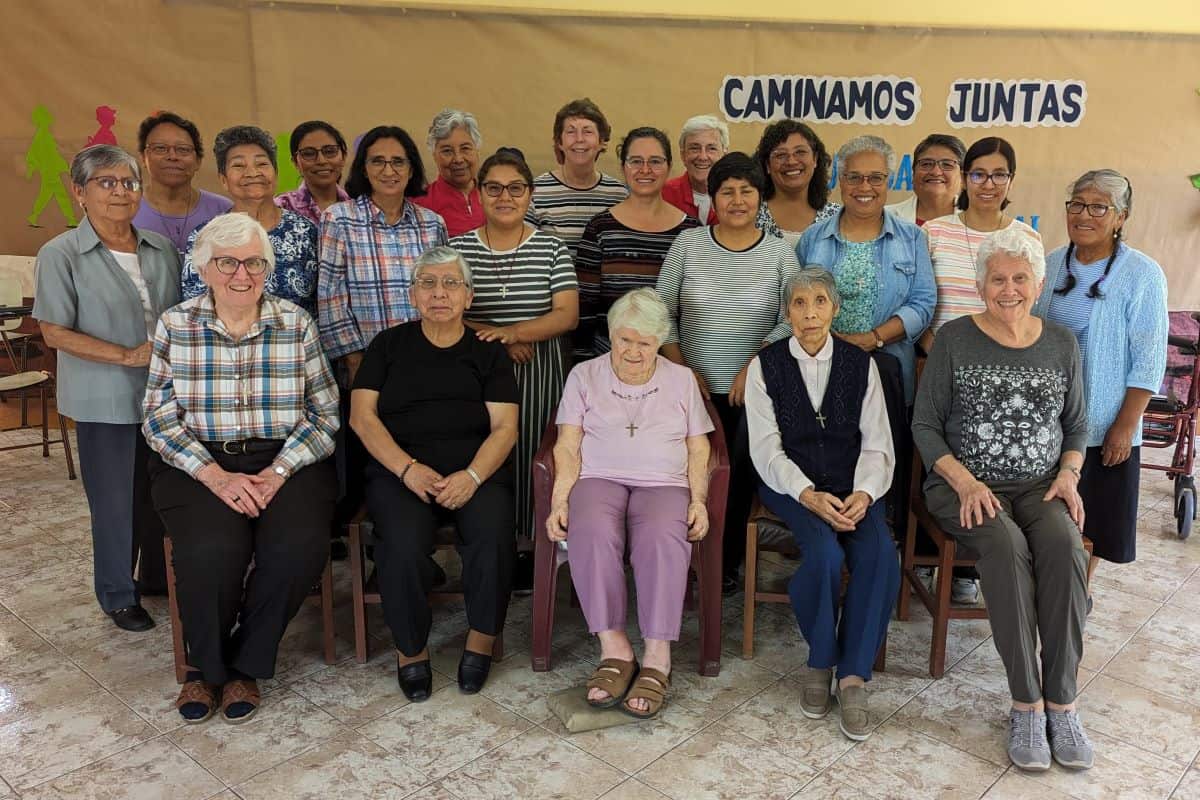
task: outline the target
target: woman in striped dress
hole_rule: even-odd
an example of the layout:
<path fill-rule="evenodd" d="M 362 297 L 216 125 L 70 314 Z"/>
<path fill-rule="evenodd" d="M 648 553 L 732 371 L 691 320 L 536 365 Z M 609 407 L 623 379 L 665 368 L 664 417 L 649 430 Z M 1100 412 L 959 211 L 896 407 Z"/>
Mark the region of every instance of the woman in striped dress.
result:
<path fill-rule="evenodd" d="M 615 206 L 593 217 L 585 229 L 579 244 L 575 261 L 580 287 L 580 317 L 579 338 L 592 343 L 590 358 L 610 351 L 606 316 L 613 303 L 629 291 L 644 287 L 653 288 L 668 250 L 682 231 L 701 226 L 699 222 L 663 199 L 663 189 L 670 171 L 672 160 L 670 141 L 661 130 L 651 127 L 639 127 L 631 131 L 618 146 L 618 153 L 631 195 Z"/>
<path fill-rule="evenodd" d="M 484 341 L 499 341 L 506 345 L 514 363 L 520 395 L 519 436 L 516 451 L 517 532 L 520 537 L 531 538 L 533 527 L 531 464 L 543 432 L 559 402 L 567 373 L 562 337 L 576 327 L 579 318 L 577 284 L 571 256 L 563 241 L 524 222 L 530 204 L 533 181 L 529 167 L 515 150 L 503 148 L 483 162 L 478 178 L 486 222 L 481 228 L 451 239 L 450 244 L 468 261 L 474 276 L 474 298 L 464 317 Z M 523 570 L 519 564 L 514 589 L 521 589 Z"/>

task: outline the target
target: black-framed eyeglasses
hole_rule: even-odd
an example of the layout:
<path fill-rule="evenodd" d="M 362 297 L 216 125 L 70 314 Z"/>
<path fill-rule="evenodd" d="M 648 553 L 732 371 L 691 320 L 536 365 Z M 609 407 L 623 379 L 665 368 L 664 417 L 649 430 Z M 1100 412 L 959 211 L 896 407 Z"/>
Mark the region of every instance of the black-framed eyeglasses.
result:
<path fill-rule="evenodd" d="M 299 159 L 307 162 L 313 162 L 317 160 L 319 154 L 328 160 L 332 160 L 342 153 L 341 149 L 336 145 L 326 145 L 321 147 L 308 147 L 297 149 L 297 155 Z"/>
<path fill-rule="evenodd" d="M 118 178 L 110 176 L 97 176 L 88 179 L 88 182 L 94 182 L 99 185 L 101 189 L 111 192 L 115 190 L 119 185 L 129 192 L 139 192 L 143 183 L 139 180 L 134 178 Z"/>
<path fill-rule="evenodd" d="M 442 288 L 448 291 L 454 291 L 467 285 L 465 279 L 449 276 L 440 278 L 440 284 Z M 419 288 L 428 291 L 436 289 L 439 284 L 439 279 L 433 276 L 421 276 L 413 281 L 414 285 Z"/>
<path fill-rule="evenodd" d="M 878 187 L 884 185 L 888 178 L 888 174 L 876 172 L 870 173 L 863 173 L 852 172 L 845 173 L 840 176 L 841 181 L 851 186 L 856 186 L 865 181 L 872 187 Z"/>
<path fill-rule="evenodd" d="M 1100 218 L 1105 216 L 1110 209 L 1116 212 L 1117 206 L 1096 203 L 1086 204 L 1080 201 L 1066 201 L 1065 206 L 1067 213 L 1075 215 L 1081 214 L 1086 210 L 1087 214 L 1094 218 Z"/>
<path fill-rule="evenodd" d="M 960 169 L 961 165 L 959 161 L 954 159 L 944 159 L 922 158 L 915 161 L 915 166 L 922 171 L 932 171 L 935 167 L 940 169 L 944 172 L 956 172 Z"/>
<path fill-rule="evenodd" d="M 983 185 L 990 179 L 995 186 L 1003 186 L 1009 183 L 1012 177 L 1011 173 L 1000 171 L 989 173 L 982 170 L 972 170 L 966 174 L 967 179 L 973 184 L 978 185 Z"/>
<path fill-rule="evenodd" d="M 659 156 L 654 156 L 647 158 L 636 156 L 625 158 L 625 165 L 630 168 L 636 171 L 648 166 L 653 171 L 659 171 L 665 169 L 669 166 L 669 162 L 665 157 Z"/>
<path fill-rule="evenodd" d="M 196 154 L 196 148 L 191 145 L 170 145 L 162 143 L 148 144 L 146 150 L 152 154 L 159 157 L 163 157 L 172 152 L 179 158 L 186 158 Z"/>
<path fill-rule="evenodd" d="M 408 168 L 410 163 L 408 159 L 402 157 L 386 158 L 381 156 L 377 156 L 367 160 L 367 165 L 373 170 L 377 172 L 383 172 L 389 166 L 398 173 Z"/>
<path fill-rule="evenodd" d="M 500 196 L 502 192 L 507 192 L 510 197 L 515 199 L 524 196 L 529 188 L 528 184 L 524 182 L 516 181 L 506 184 L 493 181 L 488 181 L 481 184 L 481 188 L 487 196 L 495 198 Z"/>
<path fill-rule="evenodd" d="M 229 276 L 235 275 L 240 267 L 244 267 L 248 275 L 255 276 L 261 275 L 267 270 L 269 263 L 264 257 L 254 256 L 242 260 L 231 256 L 212 257 L 211 262 L 221 274 Z"/>

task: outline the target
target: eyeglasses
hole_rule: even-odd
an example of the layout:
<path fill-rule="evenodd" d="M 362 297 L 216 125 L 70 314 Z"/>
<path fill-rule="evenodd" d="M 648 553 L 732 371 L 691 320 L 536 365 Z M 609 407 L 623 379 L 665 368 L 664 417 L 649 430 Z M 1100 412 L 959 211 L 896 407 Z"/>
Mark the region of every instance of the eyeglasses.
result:
<path fill-rule="evenodd" d="M 801 160 L 812 155 L 812 150 L 805 148 L 798 148 L 790 151 L 783 149 L 772 151 L 769 155 L 769 159 L 776 164 L 782 164 L 786 163 L 791 159 Z"/>
<path fill-rule="evenodd" d="M 694 156 L 702 154 L 707 154 L 714 155 L 719 157 L 723 151 L 720 145 L 716 144 L 710 144 L 690 143 L 685 149 L 686 154 L 690 156 Z"/>
<path fill-rule="evenodd" d="M 186 158 L 196 154 L 196 148 L 190 145 L 172 145 L 157 143 L 148 145 L 146 149 L 152 154 L 159 157 L 165 156 L 173 152 L 178 158 Z"/>
<path fill-rule="evenodd" d="M 431 291 L 437 288 L 439 284 L 439 280 L 432 276 L 423 276 L 414 280 L 414 285 L 422 290 Z M 440 281 L 441 287 L 448 291 L 454 291 L 467 285 L 465 280 L 461 278 L 449 277 L 443 277 Z"/>
<path fill-rule="evenodd" d="M 132 178 L 117 178 L 110 176 L 99 176 L 88 179 L 88 182 L 96 182 L 103 190 L 111 192 L 119 185 L 129 192 L 138 192 L 143 184 L 140 180 Z"/>
<path fill-rule="evenodd" d="M 664 157 L 656 156 L 645 158 L 635 156 L 625 159 L 625 165 L 629 168 L 638 171 L 647 166 L 653 171 L 659 171 L 668 167 L 670 162 Z"/>
<path fill-rule="evenodd" d="M 507 184 L 491 181 L 481 183 L 481 188 L 487 196 L 495 198 L 500 196 L 502 192 L 507 192 L 510 197 L 516 199 L 525 195 L 529 187 L 528 183 L 522 182 L 514 182 Z"/>
<path fill-rule="evenodd" d="M 378 156 L 372 158 L 367 161 L 367 165 L 373 170 L 377 172 L 384 172 L 388 166 L 398 173 L 408 168 L 410 161 L 402 157 L 386 158 Z"/>
<path fill-rule="evenodd" d="M 999 172 L 990 173 L 980 170 L 974 170 L 967 173 L 966 178 L 973 184 L 978 185 L 982 185 L 990 179 L 995 186 L 1003 186 L 1009 183 L 1012 177 L 1011 173 L 1003 172 Z"/>
<path fill-rule="evenodd" d="M 865 180 L 871 187 L 878 187 L 884 185 L 888 178 L 888 174 L 876 172 L 872 173 L 863 173 L 851 172 L 843 174 L 840 178 L 842 182 L 851 186 L 856 186 L 860 184 Z"/>
<path fill-rule="evenodd" d="M 922 171 L 932 171 L 935 167 L 940 169 L 944 172 L 957 172 L 960 168 L 960 162 L 954 159 L 944 159 L 923 158 L 916 160 L 915 166 Z"/>
<path fill-rule="evenodd" d="M 1069 201 L 1064 204 L 1066 209 L 1069 214 L 1078 215 L 1083 213 L 1085 209 L 1090 217 L 1097 218 L 1104 217 L 1110 209 L 1117 211 L 1116 206 L 1095 203 L 1091 204 L 1086 204 L 1079 201 Z"/>
<path fill-rule="evenodd" d="M 308 147 L 297 149 L 297 155 L 299 159 L 307 162 L 312 162 L 316 161 L 319 155 L 324 157 L 328 160 L 332 160 L 342 153 L 341 148 L 336 145 L 326 145 L 319 148 L 315 147 Z"/>
<path fill-rule="evenodd" d="M 235 275 L 240 267 L 244 267 L 248 275 L 255 276 L 263 274 L 270 263 L 263 257 L 253 256 L 246 259 L 240 259 L 230 256 L 213 257 L 211 261 L 220 273 L 229 276 Z"/>

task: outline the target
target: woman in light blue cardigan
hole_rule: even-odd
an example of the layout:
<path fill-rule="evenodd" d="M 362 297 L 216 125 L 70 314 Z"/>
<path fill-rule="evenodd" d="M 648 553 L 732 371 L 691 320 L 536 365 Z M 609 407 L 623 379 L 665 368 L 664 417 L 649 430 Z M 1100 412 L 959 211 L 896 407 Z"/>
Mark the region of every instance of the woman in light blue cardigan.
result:
<path fill-rule="evenodd" d="M 1166 279 L 1160 266 L 1148 256 L 1123 242 L 1121 233 L 1131 211 L 1132 189 L 1128 179 L 1112 169 L 1085 172 L 1070 188 L 1065 220 L 1071 243 L 1048 254 L 1044 286 L 1033 313 L 1071 328 L 1079 340 L 1085 379 L 1089 426 L 1086 457 L 1079 486 L 1087 519 L 1086 533 L 1095 545 L 1088 578 L 1100 559 L 1123 564 L 1135 560 L 1142 415 L 1151 396 L 1160 388 L 1165 372 L 1168 323 Z"/>

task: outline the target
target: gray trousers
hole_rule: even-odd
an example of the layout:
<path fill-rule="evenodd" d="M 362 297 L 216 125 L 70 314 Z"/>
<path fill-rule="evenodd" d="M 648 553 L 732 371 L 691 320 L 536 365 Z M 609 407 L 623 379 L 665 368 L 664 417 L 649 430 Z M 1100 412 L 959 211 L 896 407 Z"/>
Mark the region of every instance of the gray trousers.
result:
<path fill-rule="evenodd" d="M 1059 500 L 1041 501 L 1053 480 L 1050 476 L 1030 481 L 1002 481 L 988 484 L 1004 511 L 967 531 L 959 525 L 960 502 L 954 490 L 940 481 L 926 489 L 926 505 L 945 531 L 977 558 L 981 587 L 987 604 L 994 642 L 1005 666 L 1013 700 L 1032 704 L 1042 698 L 1063 706 L 1075 701 L 1077 672 L 1082 653 L 1082 637 L 1086 613 L 1086 574 L 1088 559 L 1078 528 L 1068 515 L 1065 504 Z M 1041 640 L 1040 677 L 1038 651 L 1039 633 Z"/>

